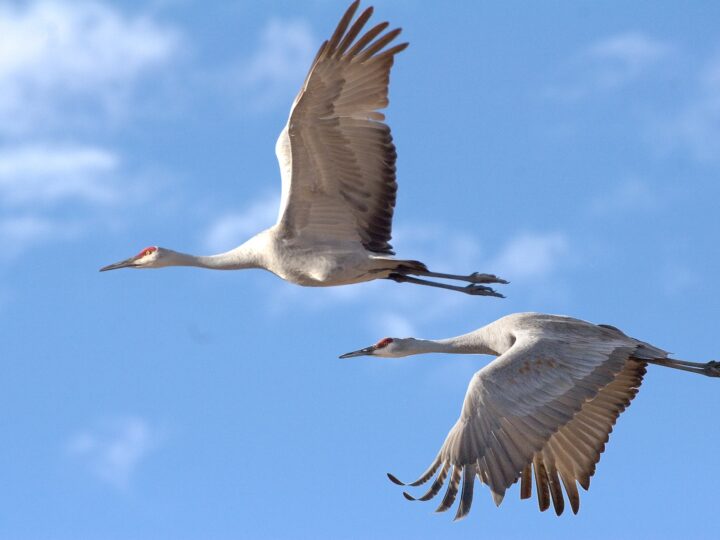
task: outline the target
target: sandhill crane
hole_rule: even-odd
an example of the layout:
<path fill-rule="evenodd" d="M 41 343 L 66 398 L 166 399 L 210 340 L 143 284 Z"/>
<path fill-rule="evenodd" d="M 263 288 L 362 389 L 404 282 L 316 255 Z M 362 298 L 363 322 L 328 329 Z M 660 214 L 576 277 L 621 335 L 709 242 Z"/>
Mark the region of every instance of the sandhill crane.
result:
<path fill-rule="evenodd" d="M 350 24 L 360 3 L 356 0 L 349 7 L 329 40 L 323 43 L 291 108 L 289 119 L 275 146 L 282 179 L 282 193 L 277 223 L 231 251 L 211 256 L 194 256 L 155 246 L 149 247 L 129 259 L 103 267 L 101 271 L 123 268 L 155 268 L 169 266 L 194 266 L 213 269 L 265 269 L 290 282 L 305 286 L 329 286 L 351 284 L 381 278 L 454 290 L 474 295 L 502 296 L 484 284 L 507 282 L 491 274 L 458 275 L 432 272 L 420 261 L 395 259 L 390 243 L 392 218 L 396 199 L 396 153 L 390 130 L 379 110 L 387 107 L 389 75 L 395 55 L 407 47 L 407 42 L 387 47 L 401 33 L 399 28 L 386 32 L 388 22 L 375 25 L 358 38 L 374 10 L 369 6 Z M 412 276 L 465 281 L 469 285 L 457 286 Z"/>
<path fill-rule="evenodd" d="M 406 499 L 427 501 L 436 496 L 449 476 L 448 488 L 437 511 L 447 511 L 453 504 L 462 480 L 462 490 L 455 520 L 465 517 L 471 508 L 475 475 L 489 487 L 496 505 L 500 504 L 508 488 L 521 478 L 520 497 L 531 498 L 533 470 L 540 511 L 547 510 L 551 499 L 558 516 L 563 512 L 564 504 L 561 481 L 574 514 L 579 508 L 578 482 L 586 491 L 616 419 L 636 395 L 649 363 L 716 377 L 720 376 L 720 362 L 697 363 L 667 358 L 668 353 L 652 345 L 629 337 L 613 326 L 599 325 L 568 317 L 535 313 L 519 313 L 504 317 L 471 333 L 448 339 L 432 340 L 383 338 L 375 345 L 340 356 L 346 358 L 358 356 L 400 357 L 431 352 L 492 355 L 499 357 L 476 373 L 470 382 L 459 419 L 450 431 L 433 463 L 411 486 L 420 486 L 438 473 L 429 490 L 417 499 L 404 491 Z M 406 485 L 392 475 L 387 475 L 395 484 Z"/>

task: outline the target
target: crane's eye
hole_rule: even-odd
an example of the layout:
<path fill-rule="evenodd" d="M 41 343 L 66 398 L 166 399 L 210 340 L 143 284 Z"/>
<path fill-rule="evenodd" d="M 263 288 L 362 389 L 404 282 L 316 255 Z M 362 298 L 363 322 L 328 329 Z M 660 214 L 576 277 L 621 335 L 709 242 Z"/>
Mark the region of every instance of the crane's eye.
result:
<path fill-rule="evenodd" d="M 156 251 L 157 251 L 157 248 L 153 247 L 149 247 L 144 249 L 135 257 L 138 258 L 142 258 L 147 256 L 151 254 Z"/>
<path fill-rule="evenodd" d="M 376 345 L 376 349 L 384 348 L 388 345 L 393 342 L 393 338 L 384 338 L 379 341 Z"/>

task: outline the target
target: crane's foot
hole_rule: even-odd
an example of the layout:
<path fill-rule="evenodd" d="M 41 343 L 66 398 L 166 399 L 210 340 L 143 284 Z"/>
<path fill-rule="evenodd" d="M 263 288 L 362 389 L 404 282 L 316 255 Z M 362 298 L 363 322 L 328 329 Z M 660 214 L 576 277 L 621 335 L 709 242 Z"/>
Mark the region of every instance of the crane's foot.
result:
<path fill-rule="evenodd" d="M 720 361 L 711 361 L 706 363 L 703 369 L 703 373 L 708 376 L 713 377 L 720 377 Z"/>
<path fill-rule="evenodd" d="M 471 283 L 487 283 L 508 284 L 508 281 L 496 276 L 497 275 L 475 272 L 467 276 L 466 280 Z"/>
<path fill-rule="evenodd" d="M 487 296 L 491 296 L 501 298 L 505 298 L 505 296 L 497 292 L 490 287 L 485 286 L 476 284 L 470 284 L 463 288 L 462 291 L 470 295 Z"/>

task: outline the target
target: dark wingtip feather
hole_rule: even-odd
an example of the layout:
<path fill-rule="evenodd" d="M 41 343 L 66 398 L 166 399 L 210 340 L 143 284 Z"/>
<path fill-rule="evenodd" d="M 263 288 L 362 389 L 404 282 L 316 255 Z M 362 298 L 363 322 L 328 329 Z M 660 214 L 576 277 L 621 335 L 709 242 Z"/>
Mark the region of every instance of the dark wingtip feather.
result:
<path fill-rule="evenodd" d="M 570 500 L 571 506 L 572 511 L 574 515 L 578 515 L 580 503 L 579 498 L 574 498 Z"/>
<path fill-rule="evenodd" d="M 476 473 L 476 465 L 474 464 L 464 465 L 463 471 L 462 488 L 460 498 L 460 503 L 453 521 L 458 521 L 466 517 L 470 511 L 472 505 L 474 485 Z"/>
<path fill-rule="evenodd" d="M 410 501 L 414 501 L 418 500 L 407 492 L 403 491 L 403 493 L 402 493 L 405 498 Z"/>
<path fill-rule="evenodd" d="M 348 8 L 340 20 L 334 32 L 329 41 L 331 50 L 336 48 L 341 38 L 345 33 L 351 20 L 359 6 L 360 0 L 355 0 Z"/>
<path fill-rule="evenodd" d="M 453 466 L 452 472 L 450 476 L 450 480 L 444 497 L 435 512 L 445 512 L 452 506 L 457 496 L 461 471 L 460 466 Z"/>
<path fill-rule="evenodd" d="M 522 499 L 529 499 L 532 495 L 532 488 L 531 465 L 527 464 L 523 470 L 521 478 L 520 497 Z"/>
<path fill-rule="evenodd" d="M 401 486 L 405 486 L 406 484 L 398 479 L 397 477 L 390 473 L 386 473 L 386 474 L 390 481 L 397 485 Z"/>

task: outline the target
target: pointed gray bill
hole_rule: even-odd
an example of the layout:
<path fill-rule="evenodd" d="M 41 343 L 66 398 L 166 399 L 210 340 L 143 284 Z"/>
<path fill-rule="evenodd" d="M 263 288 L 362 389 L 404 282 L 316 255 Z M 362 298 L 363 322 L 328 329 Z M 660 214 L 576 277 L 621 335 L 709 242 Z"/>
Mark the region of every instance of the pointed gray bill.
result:
<path fill-rule="evenodd" d="M 368 355 L 372 355 L 375 349 L 375 345 L 368 347 L 356 351 L 343 354 L 338 358 L 342 359 L 361 356 Z"/>
<path fill-rule="evenodd" d="M 131 267 L 135 267 L 135 261 L 137 257 L 131 257 L 131 258 L 112 264 L 103 267 L 98 271 L 102 272 L 122 268 Z"/>

